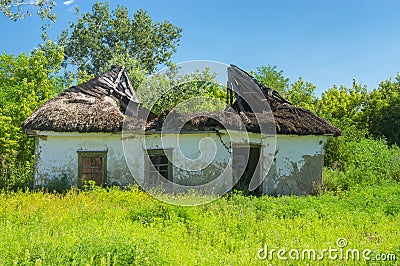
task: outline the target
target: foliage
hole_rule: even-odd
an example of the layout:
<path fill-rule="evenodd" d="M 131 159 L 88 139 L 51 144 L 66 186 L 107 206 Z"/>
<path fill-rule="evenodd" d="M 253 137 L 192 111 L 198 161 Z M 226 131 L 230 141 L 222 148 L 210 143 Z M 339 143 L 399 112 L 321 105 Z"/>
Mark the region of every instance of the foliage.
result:
<path fill-rule="evenodd" d="M 286 90 L 282 93 L 282 96 L 294 105 L 312 110 L 316 109 L 314 105 L 316 100 L 315 90 L 316 92 L 316 86 L 310 82 L 304 81 L 300 76 L 299 79 L 294 82 L 295 83 L 290 84 L 290 88 Z"/>
<path fill-rule="evenodd" d="M 0 190 L 9 191 L 16 191 L 22 188 L 33 188 L 33 166 L 32 162 L 6 162 L 6 160 L 2 160 L 0 163 Z"/>
<path fill-rule="evenodd" d="M 119 5 L 115 10 L 109 11 L 109 3 L 97 2 L 92 7 L 92 11 L 81 15 L 77 9 L 78 21 L 75 23 L 71 21 L 69 29 L 64 30 L 59 41 L 62 45 L 65 45 L 65 51 L 64 66 L 75 66 L 80 71 L 90 74 L 97 75 L 101 74 L 105 67 L 110 65 L 114 57 L 118 57 L 118 64 L 123 65 L 132 65 L 131 60 L 137 61 L 142 69 L 151 74 L 159 64 L 169 64 L 172 54 L 176 51 L 181 35 L 182 30 L 167 21 L 159 22 L 154 22 L 151 18 L 145 11 L 141 9 L 135 12 L 132 19 L 129 17 L 128 8 Z"/>
<path fill-rule="evenodd" d="M 282 70 L 278 70 L 277 66 L 266 65 L 268 66 L 264 66 L 258 67 L 254 77 L 260 82 L 269 88 L 270 88 L 277 91 L 277 92 L 282 93 L 289 87 L 289 79 L 284 77 L 283 72 Z"/>
<path fill-rule="evenodd" d="M 393 80 L 391 79 L 381 82 L 378 87 L 371 92 L 365 106 L 362 119 L 371 134 L 375 137 L 384 137 L 392 144 L 400 144 L 400 74 Z"/>
<path fill-rule="evenodd" d="M 399 249 L 400 185 L 388 187 L 381 187 L 345 192 L 327 193 L 318 197 L 248 197 L 237 194 L 222 198 L 204 206 L 184 207 L 165 204 L 134 188 L 129 191 L 122 191 L 117 188 L 86 191 L 72 190 L 64 194 L 52 194 L 40 192 L 30 192 L 0 193 L 0 263 L 7 265 L 19 264 L 28 265 L 258 265 L 271 262 L 275 265 L 285 265 L 289 262 L 298 265 L 330 265 L 336 261 L 329 260 L 327 255 L 323 261 L 318 260 L 280 261 L 275 255 L 273 260 L 262 261 L 257 256 L 258 251 L 266 245 L 270 248 L 303 249 L 314 249 L 319 251 L 330 247 L 337 248 L 337 238 L 347 238 L 349 248 L 370 249 L 380 253 L 391 253 L 400 256 Z"/>
<path fill-rule="evenodd" d="M 262 66 L 257 68 L 257 70 L 254 74 L 255 79 L 267 87 L 277 91 L 277 92 L 282 93 L 289 87 L 289 79 L 285 77 L 284 78 L 283 72 L 282 70 L 278 70 L 276 66 L 266 65 L 268 66 Z"/>
<path fill-rule="evenodd" d="M 148 108 L 156 114 L 160 114 L 162 111 L 176 109 L 181 111 L 190 113 L 204 111 L 225 110 L 226 90 L 217 83 L 215 73 L 211 73 L 208 67 L 202 71 L 196 69 L 195 73 L 180 75 L 178 69 L 173 67 L 166 73 L 153 75 L 148 79 L 136 91 L 140 101 Z"/>
<path fill-rule="evenodd" d="M 321 115 L 329 119 L 348 119 L 357 125 L 362 121 L 360 115 L 361 117 L 365 104 L 368 99 L 368 95 L 367 88 L 359 84 L 354 80 L 353 81 L 352 88 L 348 88 L 343 85 L 339 87 L 335 86 L 323 92 L 321 98 L 317 100 L 316 106 L 316 112 Z M 360 128 L 365 128 L 365 124 L 361 124 L 357 126 Z"/>
<path fill-rule="evenodd" d="M 392 184 L 400 181 L 400 148 L 396 146 L 388 147 L 384 140 L 377 140 L 362 138 L 361 139 L 348 141 L 339 140 L 334 147 L 333 151 L 328 150 L 327 153 L 330 157 L 327 164 L 328 168 L 324 170 L 324 186 L 330 190 L 342 190 L 353 189 L 357 187 L 375 186 L 389 183 Z"/>
<path fill-rule="evenodd" d="M 358 142 L 362 140 L 367 138 L 368 134 L 368 129 L 360 129 L 356 126 L 352 120 L 348 118 L 337 119 L 329 118 L 330 122 L 335 126 L 341 129 L 342 133 L 342 136 L 335 138 L 329 138 L 326 148 L 325 163 L 326 166 L 335 168 L 338 160 L 341 160 L 342 156 L 342 151 L 345 147 L 346 143 L 353 141 Z"/>
<path fill-rule="evenodd" d="M 0 57 L 0 161 L 2 168 L 11 167 L 10 169 L 17 168 L 23 165 L 29 169 L 33 166 L 33 154 L 34 142 L 33 138 L 26 136 L 21 128 L 21 124 L 37 107 L 56 93 L 61 90 L 61 80 L 58 74 L 63 55 L 62 50 L 55 44 L 49 41 L 33 51 L 28 55 L 22 54 L 16 56 L 3 53 Z"/>
<path fill-rule="evenodd" d="M 37 10 L 37 14 L 43 19 L 49 19 L 54 22 L 56 19 L 56 15 L 52 11 L 55 5 L 55 2 L 51 0 L 39 0 L 35 1 L 27 0 L 0 0 L 0 11 L 7 17 L 15 21 L 23 18 L 27 15 L 31 15 L 31 10 L 30 12 L 29 7 L 33 7 Z"/>

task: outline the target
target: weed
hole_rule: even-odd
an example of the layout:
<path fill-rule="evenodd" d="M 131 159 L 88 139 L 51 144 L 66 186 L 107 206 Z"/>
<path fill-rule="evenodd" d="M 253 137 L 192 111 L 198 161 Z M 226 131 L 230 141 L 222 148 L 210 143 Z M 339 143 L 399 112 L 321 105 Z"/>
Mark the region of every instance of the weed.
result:
<path fill-rule="evenodd" d="M 400 233 L 400 185 L 396 184 L 343 191 L 326 192 L 319 196 L 295 197 L 249 197 L 236 192 L 227 197 L 223 197 L 206 205 L 187 207 L 170 205 L 157 200 L 135 187 L 125 190 L 118 188 L 99 188 L 83 190 L 74 189 L 66 191 L 62 194 L 19 190 L 0 194 L 0 265 L 187 265 L 258 265 L 263 262 L 257 258 L 257 251 L 266 244 L 271 247 L 324 249 L 334 245 L 339 237 L 345 237 L 352 248 L 391 252 L 400 257 L 398 246 Z M 320 265 L 329 264 L 329 261 L 307 261 L 302 264 Z M 284 262 L 272 261 L 273 265 Z"/>

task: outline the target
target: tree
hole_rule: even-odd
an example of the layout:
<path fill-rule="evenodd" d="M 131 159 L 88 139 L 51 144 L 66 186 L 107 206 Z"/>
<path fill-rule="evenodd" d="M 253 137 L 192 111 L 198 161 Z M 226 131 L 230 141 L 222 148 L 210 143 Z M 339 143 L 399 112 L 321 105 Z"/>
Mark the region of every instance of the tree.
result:
<path fill-rule="evenodd" d="M 55 14 L 52 11 L 55 5 L 55 2 L 51 0 L 0 0 L 0 11 L 7 17 L 15 21 L 23 18 L 27 15 L 31 15 L 30 6 L 36 9 L 39 16 L 43 19 L 49 19 L 54 22 L 56 18 Z"/>
<path fill-rule="evenodd" d="M 140 101 L 155 114 L 160 114 L 162 111 L 175 109 L 181 112 L 192 113 L 207 111 L 224 110 L 226 98 L 226 87 L 220 86 L 216 80 L 216 73 L 211 73 L 208 67 L 201 71 L 198 70 L 190 74 L 180 75 L 178 69 L 171 67 L 169 71 L 165 73 L 152 75 L 138 88 L 136 92 Z"/>
<path fill-rule="evenodd" d="M 316 86 L 310 82 L 304 81 L 301 76 L 299 79 L 290 85 L 290 88 L 286 90 L 281 95 L 294 105 L 309 109 L 310 110 L 314 110 L 315 108 L 316 95 L 315 94 Z"/>
<path fill-rule="evenodd" d="M 21 123 L 40 105 L 61 90 L 61 79 L 59 75 L 60 66 L 63 56 L 63 52 L 57 44 L 51 42 L 47 42 L 31 52 L 29 55 L 23 54 L 16 56 L 3 53 L 0 57 L 0 161 L 3 163 L 12 163 L 19 162 L 23 164 L 32 164 L 33 160 L 34 140 L 25 135 L 21 128 Z"/>
<path fill-rule="evenodd" d="M 268 66 L 262 66 L 257 68 L 257 70 L 254 75 L 255 75 L 256 80 L 257 80 L 264 85 L 282 94 L 289 86 L 289 78 L 284 77 L 283 72 L 282 70 L 278 70 L 276 66 L 266 65 Z"/>
<path fill-rule="evenodd" d="M 361 118 L 366 102 L 368 98 L 368 92 L 366 87 L 359 84 L 353 79 L 353 84 L 351 88 L 348 88 L 343 85 L 339 87 L 335 86 L 323 92 L 321 98 L 317 100 L 317 104 L 316 110 L 318 114 L 330 119 L 330 118 L 339 120 L 344 119 L 349 119 L 355 124 L 360 124 L 360 128 L 366 128 L 366 126 L 363 122 Z"/>
<path fill-rule="evenodd" d="M 157 66 L 170 63 L 170 59 L 172 55 L 176 50 L 180 40 L 182 30 L 167 21 L 159 22 L 154 22 L 151 18 L 145 11 L 141 9 L 135 12 L 131 21 L 127 8 L 119 5 L 116 9 L 111 12 L 108 3 L 96 2 L 92 7 L 92 11 L 79 16 L 79 10 L 77 10 L 78 20 L 76 23 L 70 23 L 70 30 L 64 30 L 60 38 L 59 43 L 65 46 L 64 66 L 74 66 L 80 71 L 90 74 L 99 75 L 109 63 L 117 58 L 121 59 L 118 64 L 124 65 L 131 60 L 135 60 L 146 73 L 151 73 L 155 71 Z"/>
<path fill-rule="evenodd" d="M 385 137 L 390 144 L 400 144 L 400 75 L 399 73 L 395 79 L 391 79 L 381 82 L 377 88 L 370 92 L 367 103 L 366 102 L 362 118 L 370 133 L 375 137 Z"/>

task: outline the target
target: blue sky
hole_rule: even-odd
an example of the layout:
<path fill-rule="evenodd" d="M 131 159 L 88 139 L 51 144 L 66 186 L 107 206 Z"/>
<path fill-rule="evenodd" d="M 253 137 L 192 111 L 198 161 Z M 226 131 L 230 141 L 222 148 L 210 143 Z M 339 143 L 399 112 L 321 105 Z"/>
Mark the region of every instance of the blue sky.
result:
<path fill-rule="evenodd" d="M 109 1 L 112 8 L 119 4 L 127 6 L 131 14 L 139 8 L 145 9 L 153 19 L 158 21 L 167 20 L 183 29 L 181 41 L 178 51 L 172 58 L 175 63 L 191 60 L 212 60 L 229 64 L 233 63 L 246 70 L 252 70 L 261 65 L 277 65 L 292 82 L 300 76 L 316 85 L 318 93 L 336 84 L 350 86 L 353 78 L 372 89 L 377 86 L 379 82 L 396 76 L 400 69 L 400 1 L 337 0 L 333 1 L 251 1 L 213 1 L 205 0 L 199 1 L 157 0 L 127 0 L 123 1 Z M 40 29 L 41 21 L 36 17 L 29 17 L 21 21 L 15 22 L 10 21 L 1 16 L 0 21 L 0 51 L 17 54 L 21 52 L 28 52 L 40 43 Z M 75 0 L 67 6 L 61 1 L 56 0 L 57 6 L 58 20 L 49 34 L 53 39 L 68 25 L 68 21 L 76 20 L 72 9 L 76 5 L 85 13 L 95 1 Z"/>

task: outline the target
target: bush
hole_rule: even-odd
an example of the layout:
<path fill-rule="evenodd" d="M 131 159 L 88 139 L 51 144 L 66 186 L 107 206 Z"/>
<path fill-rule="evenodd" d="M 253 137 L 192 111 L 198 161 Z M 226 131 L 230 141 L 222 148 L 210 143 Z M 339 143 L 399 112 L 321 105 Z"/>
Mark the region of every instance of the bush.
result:
<path fill-rule="evenodd" d="M 5 163 L 4 161 L 0 161 L 0 190 L 11 191 L 15 191 L 20 188 L 24 188 L 33 189 L 33 179 L 34 173 L 33 175 L 34 170 L 33 165 L 26 162 L 25 164 L 16 162 L 12 163 Z"/>
<path fill-rule="evenodd" d="M 364 138 L 357 141 L 346 141 L 342 139 L 335 140 L 331 143 L 333 147 L 327 148 L 328 165 L 324 170 L 324 187 L 330 190 L 345 189 L 353 188 L 359 186 L 364 186 L 381 185 L 387 183 L 394 183 L 399 181 L 400 171 L 400 148 L 396 146 L 388 147 L 386 141 Z"/>

